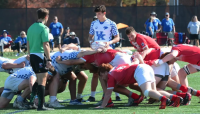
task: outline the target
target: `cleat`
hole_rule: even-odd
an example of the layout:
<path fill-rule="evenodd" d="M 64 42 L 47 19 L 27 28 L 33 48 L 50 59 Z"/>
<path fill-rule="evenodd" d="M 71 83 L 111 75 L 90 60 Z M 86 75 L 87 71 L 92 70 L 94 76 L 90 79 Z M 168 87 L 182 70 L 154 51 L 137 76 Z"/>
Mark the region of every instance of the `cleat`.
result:
<path fill-rule="evenodd" d="M 113 107 L 115 105 L 113 104 L 115 103 L 111 102 L 107 104 L 106 107 Z"/>
<path fill-rule="evenodd" d="M 62 108 L 66 106 L 61 105 L 56 99 L 54 102 L 50 102 L 48 107 L 51 108 Z"/>
<path fill-rule="evenodd" d="M 94 102 L 95 101 L 95 97 L 90 96 L 86 102 Z"/>
<path fill-rule="evenodd" d="M 182 105 L 189 105 L 190 104 L 192 95 L 190 93 L 186 93 L 185 99 L 184 97 L 183 100 Z"/>
<path fill-rule="evenodd" d="M 79 101 L 76 99 L 74 100 L 70 100 L 69 106 L 70 105 L 85 105 L 83 104 Z"/>
<path fill-rule="evenodd" d="M 100 100 L 100 101 L 93 105 L 98 106 L 102 104 L 103 100 Z"/>
<path fill-rule="evenodd" d="M 17 98 L 16 98 L 13 104 L 13 107 L 16 108 L 17 108 Z"/>
<path fill-rule="evenodd" d="M 173 106 L 174 104 L 173 100 L 172 102 L 171 100 L 170 103 L 166 106 Z"/>
<path fill-rule="evenodd" d="M 44 106 L 41 108 L 37 108 L 37 111 L 44 111 L 55 110 L 52 108 L 48 108 Z"/>
<path fill-rule="evenodd" d="M 158 100 L 151 98 L 150 97 L 147 104 L 152 104 L 156 102 Z"/>
<path fill-rule="evenodd" d="M 132 106 L 134 102 L 134 99 L 130 97 L 129 97 L 127 105 L 126 103 L 125 106 Z"/>
<path fill-rule="evenodd" d="M 166 98 L 168 99 L 165 99 L 163 102 L 162 100 L 159 108 L 160 109 L 165 109 L 168 104 L 170 103 L 170 99 Z"/>
<path fill-rule="evenodd" d="M 87 101 L 82 98 L 79 99 L 76 99 L 80 102 L 85 102 Z"/>
<path fill-rule="evenodd" d="M 173 105 L 173 107 L 179 107 L 182 102 L 183 102 L 183 98 L 181 97 L 177 97 Z"/>
<path fill-rule="evenodd" d="M 140 104 L 143 100 L 144 98 L 144 97 L 140 95 L 141 96 L 137 99 L 135 99 L 133 103 L 136 105 Z"/>
<path fill-rule="evenodd" d="M 120 97 L 118 96 L 116 96 L 116 101 L 122 101 Z"/>

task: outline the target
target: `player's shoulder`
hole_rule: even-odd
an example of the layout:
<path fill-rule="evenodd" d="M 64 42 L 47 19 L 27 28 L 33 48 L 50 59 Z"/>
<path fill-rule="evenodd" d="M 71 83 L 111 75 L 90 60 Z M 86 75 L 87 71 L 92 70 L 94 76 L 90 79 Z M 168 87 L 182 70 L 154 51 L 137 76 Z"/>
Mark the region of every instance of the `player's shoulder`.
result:
<path fill-rule="evenodd" d="M 109 19 L 108 19 L 105 21 L 111 25 L 115 25 L 116 23 L 113 21 Z"/>
<path fill-rule="evenodd" d="M 99 20 L 98 19 L 93 21 L 92 20 L 91 25 L 97 24 Z"/>

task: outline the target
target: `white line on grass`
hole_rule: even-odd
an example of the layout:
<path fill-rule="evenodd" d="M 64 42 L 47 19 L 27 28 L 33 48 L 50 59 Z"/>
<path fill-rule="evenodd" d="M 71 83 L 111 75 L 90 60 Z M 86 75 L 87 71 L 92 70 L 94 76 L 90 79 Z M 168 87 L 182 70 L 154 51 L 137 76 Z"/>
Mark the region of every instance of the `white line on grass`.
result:
<path fill-rule="evenodd" d="M 28 111 L 30 110 L 19 110 L 17 111 L 16 111 L 8 113 L 6 114 L 12 114 L 21 112 Z M 83 95 L 82 97 L 90 96 L 92 94 L 85 94 L 87 95 Z M 98 91 L 100 92 L 96 92 L 96 95 L 98 93 L 102 93 L 104 91 Z M 72 99 L 67 99 L 62 102 L 65 102 L 70 100 Z"/>

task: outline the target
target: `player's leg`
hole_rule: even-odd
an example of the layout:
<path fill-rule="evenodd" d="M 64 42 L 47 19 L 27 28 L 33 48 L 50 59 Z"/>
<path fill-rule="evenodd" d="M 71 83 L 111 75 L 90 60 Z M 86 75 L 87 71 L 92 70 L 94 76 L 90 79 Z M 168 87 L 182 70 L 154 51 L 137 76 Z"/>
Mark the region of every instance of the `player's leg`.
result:
<path fill-rule="evenodd" d="M 10 102 L 12 99 L 14 95 L 14 93 L 6 91 L 4 91 L 1 96 L 0 99 L 0 110 L 6 108 L 6 107 Z"/>
<path fill-rule="evenodd" d="M 88 80 L 88 76 L 86 75 L 84 71 L 75 71 L 75 73 L 79 81 L 78 86 L 77 100 L 78 99 L 79 99 L 81 103 L 82 98 L 83 97 L 81 97 L 87 81 Z"/>
<path fill-rule="evenodd" d="M 194 73 L 196 73 L 198 70 L 199 68 L 200 70 L 199 66 L 190 64 L 189 64 L 185 66 L 179 70 L 178 75 L 180 80 L 180 84 L 188 87 L 188 84 L 187 75 Z"/>
<path fill-rule="evenodd" d="M 1 95 L 4 89 L 4 87 L 1 87 L 0 90 L 0 95 Z"/>
<path fill-rule="evenodd" d="M 93 76 L 91 82 L 91 95 L 87 101 L 91 102 L 94 101 L 95 101 L 96 87 L 97 89 L 98 81 L 98 74 L 97 73 L 93 73 Z"/>
<path fill-rule="evenodd" d="M 197 39 L 199 38 L 195 39 L 195 44 L 198 48 L 199 44 L 199 39 Z"/>

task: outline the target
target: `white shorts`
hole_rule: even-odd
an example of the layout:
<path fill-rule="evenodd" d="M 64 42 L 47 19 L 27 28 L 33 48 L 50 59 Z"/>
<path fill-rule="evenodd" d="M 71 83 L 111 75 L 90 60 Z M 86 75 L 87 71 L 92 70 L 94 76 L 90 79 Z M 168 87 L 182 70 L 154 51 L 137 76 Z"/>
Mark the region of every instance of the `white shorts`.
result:
<path fill-rule="evenodd" d="M 180 66 L 175 62 L 173 66 L 173 68 L 171 72 L 171 77 L 177 76 L 178 74 L 179 69 L 180 71 Z"/>
<path fill-rule="evenodd" d="M 163 78 L 170 75 L 169 69 L 169 65 L 166 63 L 162 64 L 161 65 L 156 67 L 157 66 L 152 65 L 151 67 L 153 68 L 155 76 L 158 77 Z"/>
<path fill-rule="evenodd" d="M 63 64 L 56 63 L 52 63 L 52 66 L 55 68 L 56 72 L 57 72 L 61 75 L 63 75 L 67 73 L 72 71 L 72 69 L 73 71 L 72 66 L 70 66 Z"/>
<path fill-rule="evenodd" d="M 118 53 L 114 56 L 116 57 L 109 63 L 114 67 L 115 67 L 122 64 L 130 64 L 131 62 L 131 55 L 130 55 L 123 53 Z"/>
<path fill-rule="evenodd" d="M 198 70 L 196 71 L 200 71 L 200 66 L 192 64 L 189 64 L 196 69 Z"/>
<path fill-rule="evenodd" d="M 139 64 L 136 69 L 134 74 L 134 78 L 135 78 L 139 86 L 146 82 L 155 82 L 155 79 L 153 70 L 149 65 L 143 64 Z"/>
<path fill-rule="evenodd" d="M 4 89 L 2 95 L 1 93 L 1 97 L 7 98 L 8 99 L 12 99 L 14 95 L 18 90 L 18 87 L 24 79 L 14 77 L 10 77 L 10 75 L 6 80 L 4 85 Z"/>

